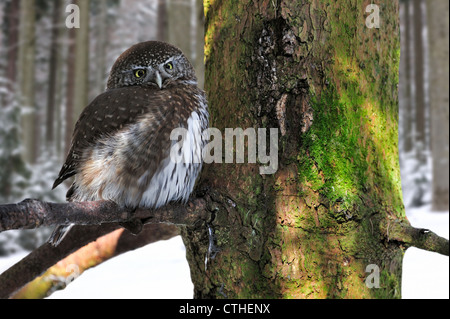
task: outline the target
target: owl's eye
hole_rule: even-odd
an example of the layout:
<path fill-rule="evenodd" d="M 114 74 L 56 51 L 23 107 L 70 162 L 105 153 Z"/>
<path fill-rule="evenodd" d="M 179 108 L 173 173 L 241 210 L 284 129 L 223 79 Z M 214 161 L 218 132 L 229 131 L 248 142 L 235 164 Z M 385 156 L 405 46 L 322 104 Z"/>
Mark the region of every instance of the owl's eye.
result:
<path fill-rule="evenodd" d="M 174 69 L 174 66 L 172 62 L 169 62 L 165 64 L 165 68 L 170 71 Z"/>
<path fill-rule="evenodd" d="M 136 78 L 141 78 L 145 76 L 146 74 L 146 70 L 142 69 L 138 69 L 137 71 L 136 69 L 134 74 Z"/>

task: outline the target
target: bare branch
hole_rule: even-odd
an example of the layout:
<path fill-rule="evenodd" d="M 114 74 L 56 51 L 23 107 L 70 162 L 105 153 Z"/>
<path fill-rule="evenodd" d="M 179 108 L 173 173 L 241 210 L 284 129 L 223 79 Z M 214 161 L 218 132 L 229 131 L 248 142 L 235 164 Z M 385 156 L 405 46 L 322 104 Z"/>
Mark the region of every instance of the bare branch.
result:
<path fill-rule="evenodd" d="M 203 220 L 208 220 L 210 216 L 207 207 L 207 199 L 195 198 L 186 205 L 178 204 L 171 204 L 159 209 L 153 210 L 139 209 L 133 212 L 127 211 L 110 201 L 84 202 L 78 202 L 59 204 L 43 202 L 38 200 L 26 200 L 18 204 L 0 205 L 0 232 L 15 229 L 32 229 L 45 226 L 68 224 L 77 224 L 61 244 L 55 247 L 47 243 L 35 250 L 18 263 L 0 275 L 0 298 L 8 298 L 25 285 L 40 275 L 50 267 L 87 244 L 121 227 L 120 223 L 124 223 L 138 219 L 142 220 L 146 224 L 156 224 L 191 225 Z"/>
<path fill-rule="evenodd" d="M 44 226 L 65 225 L 69 224 L 84 225 L 99 225 L 107 223 L 122 223 L 136 219 L 145 220 L 146 223 L 165 223 L 179 225 L 190 225 L 201 219 L 206 219 L 208 214 L 205 208 L 205 201 L 201 199 L 195 199 L 187 205 L 172 204 L 156 210 L 151 210 L 139 209 L 135 211 L 128 211 L 111 201 L 81 202 L 76 202 L 59 204 L 43 202 L 38 200 L 26 200 L 18 204 L 0 205 L 0 232 L 15 229 L 32 229 Z"/>
<path fill-rule="evenodd" d="M 383 232 L 388 240 L 402 243 L 407 247 L 414 247 L 428 251 L 435 252 L 449 257 L 449 240 L 441 237 L 429 230 L 425 229 L 418 229 L 413 227 L 405 220 L 386 220 L 380 225 Z"/>
<path fill-rule="evenodd" d="M 119 229 L 99 238 L 95 241 L 81 248 L 49 268 L 43 275 L 36 278 L 23 287 L 19 292 L 10 297 L 16 299 L 34 299 L 47 297 L 57 290 L 64 289 L 71 281 L 69 278 L 75 279 L 88 269 L 97 266 L 105 261 L 132 250 L 134 250 L 152 243 L 172 238 L 179 235 L 179 230 L 176 226 L 164 224 L 152 224 L 146 226 L 138 236 L 135 236 L 123 229 Z M 77 272 L 74 278 L 71 266 L 77 264 Z M 17 274 L 19 276 L 23 276 L 23 274 Z"/>
<path fill-rule="evenodd" d="M 70 231 L 65 239 L 59 246 L 55 247 L 47 243 L 35 250 L 15 265 L 0 275 L 0 299 L 8 298 L 25 285 L 47 270 L 50 267 L 77 250 L 100 237 L 101 237 L 121 227 L 117 224 L 111 223 L 99 226 L 76 226 Z"/>

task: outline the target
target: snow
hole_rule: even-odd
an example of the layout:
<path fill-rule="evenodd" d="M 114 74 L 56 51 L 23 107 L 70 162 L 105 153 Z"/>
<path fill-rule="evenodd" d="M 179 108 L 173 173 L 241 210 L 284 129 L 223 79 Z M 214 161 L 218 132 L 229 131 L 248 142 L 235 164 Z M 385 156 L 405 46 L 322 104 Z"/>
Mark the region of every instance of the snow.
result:
<path fill-rule="evenodd" d="M 56 299 L 132 299 L 191 299 L 193 295 L 193 285 L 190 279 L 189 268 L 185 256 L 185 249 L 180 236 L 167 241 L 159 242 L 117 257 L 85 272 L 64 290 L 55 293 L 49 298 Z M 404 255 L 402 293 L 404 299 L 449 299 L 449 258 L 438 254 L 428 252 L 411 247 Z M 449 238 L 449 212 L 430 212 L 429 206 L 418 209 L 412 209 L 408 211 L 408 218 L 414 227 L 430 229 L 441 236 Z M 21 253 L 5 258 L 0 258 L 0 273 L 24 257 L 27 253 Z"/>
<path fill-rule="evenodd" d="M 13 254 L 6 257 L 0 257 L 0 274 L 7 270 L 8 269 L 13 265 L 25 257 L 29 254 L 29 252 L 21 251 L 23 252 Z"/>
<path fill-rule="evenodd" d="M 85 272 L 65 289 L 54 293 L 49 299 L 167 299 L 193 299 L 193 285 L 190 279 L 189 267 L 185 257 L 185 249 L 180 236 L 167 241 L 159 242 L 119 256 Z"/>
<path fill-rule="evenodd" d="M 415 248 L 411 248 L 406 251 L 403 262 L 402 295 L 403 299 L 449 299 L 449 257 L 438 254 L 425 251 Z M 449 238 L 449 212 L 431 212 L 430 206 L 425 206 L 421 208 L 411 209 L 406 212 L 409 220 L 414 227 L 429 229 L 444 238 Z"/>
<path fill-rule="evenodd" d="M 56 292 L 48 299 L 193 299 L 193 285 L 190 279 L 190 272 L 185 256 L 185 249 L 181 237 L 179 236 L 167 241 L 162 241 L 127 253 L 107 261 L 99 266 L 88 270 L 75 280 L 64 290 Z M 5 258 L 0 258 L 0 274 L 26 256 L 27 252 L 21 252 Z"/>

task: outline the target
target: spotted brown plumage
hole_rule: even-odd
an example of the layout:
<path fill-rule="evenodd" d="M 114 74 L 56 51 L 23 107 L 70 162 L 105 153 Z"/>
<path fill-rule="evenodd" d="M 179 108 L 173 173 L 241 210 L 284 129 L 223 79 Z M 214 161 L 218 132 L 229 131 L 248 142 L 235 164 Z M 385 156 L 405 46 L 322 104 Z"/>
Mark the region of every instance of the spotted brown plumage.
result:
<path fill-rule="evenodd" d="M 123 53 L 117 60 L 110 73 L 106 92 L 98 96 L 82 113 L 74 129 L 70 151 L 57 179 L 54 184 L 54 188 L 70 177 L 74 176 L 74 181 L 67 194 L 67 201 L 78 201 L 112 200 L 118 204 L 131 209 L 140 207 L 151 208 L 158 208 L 172 201 L 187 201 L 191 193 L 202 166 L 201 153 L 207 138 L 202 134 L 208 125 L 207 101 L 204 92 L 197 87 L 197 81 L 193 67 L 180 50 L 173 46 L 162 42 L 151 41 L 138 44 Z M 49 241 L 55 245 L 60 244 L 71 225 L 62 225 L 56 229 Z M 184 128 L 187 133 L 183 136 L 170 136 L 177 128 Z M 171 151 L 176 148 L 183 161 L 174 160 Z"/>

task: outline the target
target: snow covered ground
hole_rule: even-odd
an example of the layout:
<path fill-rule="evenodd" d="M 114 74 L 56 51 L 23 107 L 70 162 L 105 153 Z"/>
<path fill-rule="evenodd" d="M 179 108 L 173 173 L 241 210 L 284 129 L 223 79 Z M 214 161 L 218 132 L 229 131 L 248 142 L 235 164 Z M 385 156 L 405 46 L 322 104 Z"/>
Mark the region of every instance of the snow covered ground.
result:
<path fill-rule="evenodd" d="M 74 298 L 94 299 L 98 298 L 191 299 L 193 295 L 193 286 L 190 280 L 189 268 L 185 258 L 185 250 L 181 238 L 177 237 L 171 240 L 154 244 L 120 256 L 108 261 L 100 266 L 87 271 L 64 290 L 53 294 L 51 298 L 57 299 Z M 449 298 L 449 257 L 412 248 L 405 253 L 403 272 L 403 299 Z M 429 208 L 425 208 L 408 211 L 408 217 L 414 227 L 427 228 L 444 237 L 449 238 L 449 213 L 437 213 L 429 212 Z M 25 256 L 23 253 L 6 258 L 0 259 L 0 273 Z"/>
<path fill-rule="evenodd" d="M 425 251 L 415 248 L 411 248 L 406 251 L 404 258 L 403 265 L 402 294 L 404 299 L 449 299 L 449 257 L 438 254 Z M 449 238 L 449 212 L 430 212 L 430 208 L 426 206 L 419 209 L 412 209 L 407 212 L 408 218 L 412 225 L 417 228 L 422 228 L 429 229 L 444 238 Z"/>
<path fill-rule="evenodd" d="M 193 299 L 193 286 L 190 280 L 190 272 L 185 256 L 185 249 L 180 236 L 167 241 L 159 242 L 119 256 L 85 272 L 64 290 L 54 293 L 50 298 L 57 299 L 76 298 L 85 299 L 168 299 Z M 24 257 L 27 253 L 20 253 L 7 258 L 0 258 L 0 273 Z"/>

